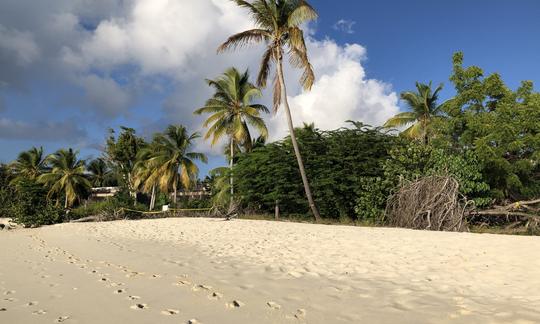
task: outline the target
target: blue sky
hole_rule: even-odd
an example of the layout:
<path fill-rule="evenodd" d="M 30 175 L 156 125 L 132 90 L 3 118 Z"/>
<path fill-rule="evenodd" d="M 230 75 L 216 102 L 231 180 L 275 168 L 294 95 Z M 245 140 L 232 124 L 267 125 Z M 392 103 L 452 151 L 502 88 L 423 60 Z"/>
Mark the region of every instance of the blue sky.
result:
<path fill-rule="evenodd" d="M 82 157 L 97 157 L 108 128 L 124 125 L 136 128 L 140 134 L 147 136 L 171 123 L 183 123 L 193 131 L 200 131 L 201 120 L 191 114 L 210 93 L 203 80 L 217 75 L 230 65 L 250 67 L 255 72 L 260 52 L 257 48 L 219 57 L 214 54 L 215 47 L 228 35 L 250 25 L 244 13 L 234 8 L 225 0 L 179 0 L 175 2 L 156 0 L 101 0 L 90 3 L 82 0 L 59 0 L 37 5 L 32 0 L 5 0 L 0 3 L 0 161 L 7 162 L 15 158 L 17 153 L 32 146 L 43 146 L 48 153 L 66 145 L 80 149 Z M 415 81 L 445 83 L 444 97 L 451 97 L 454 91 L 448 81 L 451 70 L 451 55 L 456 51 L 464 51 L 466 65 L 478 65 L 488 73 L 499 72 L 510 87 L 516 88 L 522 80 L 531 80 L 540 85 L 540 40 L 540 1 L 531 0 L 419 1 L 401 1 L 311 0 L 312 5 L 319 11 L 320 19 L 309 28 L 313 31 L 309 43 L 319 83 L 310 94 L 304 93 L 295 84 L 296 72 L 289 71 L 290 96 L 297 122 L 313 121 L 322 128 L 338 128 L 347 118 L 360 119 L 373 124 L 379 123 L 402 107 L 397 99 L 399 93 L 413 88 Z M 207 143 L 197 143 L 197 149 L 211 154 L 210 165 L 201 167 L 202 173 L 223 163 L 219 148 L 210 148 Z M 278 116 L 267 116 L 274 139 L 284 135 L 283 120 Z M 261 101 L 268 102 L 268 90 Z M 336 101 L 325 97 L 341 97 Z"/>

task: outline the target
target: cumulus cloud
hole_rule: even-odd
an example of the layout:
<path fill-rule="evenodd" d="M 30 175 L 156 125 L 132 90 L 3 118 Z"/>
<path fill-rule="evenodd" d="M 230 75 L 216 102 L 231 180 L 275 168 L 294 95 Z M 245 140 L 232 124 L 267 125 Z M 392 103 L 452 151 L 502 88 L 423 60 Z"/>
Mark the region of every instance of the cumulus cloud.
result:
<path fill-rule="evenodd" d="M 47 121 L 33 122 L 29 122 L 4 118 L 0 118 L 0 139 L 19 140 L 29 140 L 52 142 L 60 141 L 70 143 L 76 143 L 84 139 L 86 135 L 86 131 L 78 127 L 78 122 L 73 121 L 53 122 Z"/>
<path fill-rule="evenodd" d="M 69 94 L 58 92 L 58 97 L 68 96 L 69 106 L 86 113 L 90 111 L 99 121 L 121 119 L 122 124 L 141 127 L 146 135 L 164 129 L 168 123 L 183 123 L 193 131 L 200 131 L 204 117 L 193 115 L 193 110 L 200 107 L 211 93 L 203 79 L 216 77 L 229 67 L 249 68 L 254 79 L 263 50 L 263 45 L 217 56 L 215 50 L 228 36 L 254 26 L 249 15 L 230 0 L 134 0 L 130 1 L 114 0 L 59 0 L 50 5 L 28 0 L 7 0 L 7 10 L 0 10 L 0 19 L 5 25 L 0 33 L 26 41 L 26 45 L 10 45 L 9 54 L 33 42 L 38 49 L 21 61 L 25 64 L 34 64 L 42 69 L 25 69 L 29 80 L 37 79 L 31 73 L 42 73 L 41 78 L 48 79 L 52 76 L 80 90 Z M 330 39 L 318 40 L 314 31 L 310 30 L 307 43 L 317 79 L 311 92 L 304 92 L 298 83 L 299 72 L 286 66 L 286 74 L 289 98 L 295 123 L 314 122 L 321 129 L 332 129 L 344 126 L 347 119 L 360 120 L 377 126 L 398 111 L 396 95 L 388 84 L 368 77 L 361 63 L 367 56 L 365 48 L 357 44 L 341 45 Z M 273 140 L 287 135 L 285 119 L 281 110 L 276 116 L 266 116 Z M 32 124 L 4 119 L 2 125 L 12 124 L 2 137 L 29 136 L 27 131 L 15 131 L 15 127 L 25 130 L 31 129 Z M 131 113 L 140 98 L 147 101 L 151 97 L 155 107 L 136 116 Z M 11 71 L 13 57 L 2 63 L 0 44 L 0 70 L 9 71 L 13 78 L 22 75 L 22 68 Z M 209 143 L 200 141 L 198 149 L 221 155 L 221 147 L 210 148 Z M 336 22 L 336 27 L 345 32 L 352 31 L 354 21 Z M 271 107 L 271 89 L 265 89 L 263 102 Z M 72 132 L 81 136 L 85 133 L 75 128 Z M 42 124 L 45 129 L 50 129 L 52 125 Z M 101 126 L 104 130 L 110 124 Z M 93 130 L 100 128 L 94 125 Z"/>
<path fill-rule="evenodd" d="M 349 34 L 354 34 L 354 24 L 355 26 L 356 22 L 351 20 L 340 19 L 333 25 L 333 29 L 336 30 Z"/>
<path fill-rule="evenodd" d="M 346 120 L 355 120 L 377 126 L 381 124 L 399 111 L 397 95 L 391 91 L 391 86 L 383 82 L 367 78 L 361 62 L 367 57 L 365 48 L 357 44 L 341 46 L 330 40 L 318 41 L 310 38 L 307 43 L 317 79 L 310 91 L 303 91 L 297 87 L 296 93 L 290 93 L 289 101 L 296 126 L 301 126 L 303 122 L 310 123 L 314 122 L 317 128 L 328 130 L 346 126 Z M 288 132 L 284 120 L 284 113 L 281 109 L 269 122 L 273 131 L 272 138 L 281 138 Z"/>

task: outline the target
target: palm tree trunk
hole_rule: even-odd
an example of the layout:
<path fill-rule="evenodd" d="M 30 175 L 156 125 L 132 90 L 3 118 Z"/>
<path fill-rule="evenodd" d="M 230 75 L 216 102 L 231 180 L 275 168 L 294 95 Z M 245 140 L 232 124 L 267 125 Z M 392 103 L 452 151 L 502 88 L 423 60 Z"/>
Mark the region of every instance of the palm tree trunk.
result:
<path fill-rule="evenodd" d="M 66 193 L 64 208 L 67 209 L 68 207 L 68 197 Z"/>
<path fill-rule="evenodd" d="M 280 82 L 282 100 L 284 107 L 287 119 L 290 135 L 294 150 L 301 175 L 305 191 L 308 201 L 309 205 L 314 216 L 316 221 L 319 222 L 321 219 L 319 212 L 315 204 L 311 191 L 308 179 L 306 174 L 304 165 L 299 148 L 295 134 L 290 109 L 287 98 L 286 88 L 284 80 L 282 62 L 282 54 L 278 52 L 277 66 L 278 78 L 279 84 Z"/>
<path fill-rule="evenodd" d="M 230 152 L 230 163 L 229 161 L 230 169 L 230 206 L 232 206 L 234 201 L 234 186 L 233 171 L 234 149 L 234 138 L 231 137 Z"/>
<path fill-rule="evenodd" d="M 178 207 L 176 206 L 177 202 L 177 180 L 175 176 L 175 180 L 173 184 L 173 196 L 174 194 L 173 198 L 174 208 Z"/>
<path fill-rule="evenodd" d="M 156 197 L 155 190 L 155 185 L 153 185 L 152 188 L 150 204 L 149 209 L 151 212 L 154 208 L 155 204 L 155 195 Z"/>

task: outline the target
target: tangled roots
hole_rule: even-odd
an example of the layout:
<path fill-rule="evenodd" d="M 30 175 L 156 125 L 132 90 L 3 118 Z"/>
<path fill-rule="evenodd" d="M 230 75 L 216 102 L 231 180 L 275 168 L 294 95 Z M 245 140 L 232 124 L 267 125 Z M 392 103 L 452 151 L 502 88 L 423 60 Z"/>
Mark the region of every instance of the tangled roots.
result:
<path fill-rule="evenodd" d="M 463 231 L 467 229 L 467 225 L 466 218 L 470 205 L 459 193 L 459 184 L 457 180 L 448 176 L 428 176 L 403 186 L 393 195 L 388 199 L 385 215 L 387 222 L 392 226 L 416 229 L 421 229 L 439 231 Z"/>

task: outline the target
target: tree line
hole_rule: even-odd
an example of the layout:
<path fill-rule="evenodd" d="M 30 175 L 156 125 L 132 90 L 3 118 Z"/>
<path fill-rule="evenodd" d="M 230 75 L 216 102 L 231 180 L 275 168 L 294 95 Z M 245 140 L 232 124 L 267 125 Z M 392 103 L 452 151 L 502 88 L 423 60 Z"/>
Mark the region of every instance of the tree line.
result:
<path fill-rule="evenodd" d="M 317 12 L 304 0 L 233 0 L 249 12 L 257 27 L 232 36 L 217 49 L 219 53 L 252 44 L 264 43 L 266 47 L 255 82 L 251 83 L 249 73 L 233 67 L 214 79 L 206 81 L 215 92 L 195 114 L 208 116 L 203 126 L 207 128 L 204 139 L 211 140 L 212 146 L 226 141 L 224 152 L 230 166 L 213 170 L 205 180 L 212 189 L 212 205 L 224 207 L 240 207 L 255 213 L 270 213 L 277 205 L 286 214 L 312 214 L 318 222 L 322 217 L 329 218 L 384 222 L 384 208 L 388 198 L 408 182 L 431 175 L 449 175 L 458 181 L 460 194 L 474 202 L 478 209 L 514 201 L 540 197 L 540 93 L 534 92 L 532 82 L 524 82 L 515 92 L 507 87 L 498 74 L 485 75 L 480 67 L 463 67 L 463 53 L 456 53 L 453 58 L 453 70 L 449 79 L 455 88 L 455 97 L 439 104 L 439 94 L 443 87 L 417 82 L 415 90 L 402 92 L 401 97 L 408 110 L 391 118 L 381 127 L 372 127 L 359 121 L 349 121 L 349 126 L 330 131 L 321 131 L 311 123 L 298 128 L 293 126 L 283 72 L 283 61 L 287 56 L 291 65 L 303 71 L 300 83 L 308 92 L 315 79 L 300 25 L 317 18 Z M 201 135 L 188 133 L 184 126 L 172 125 L 148 141 L 137 135 L 134 129 L 123 127 L 118 135 L 111 130 L 102 157 L 88 163 L 77 158 L 77 152 L 71 149 L 61 150 L 47 157 L 37 148 L 21 153 L 17 160 L 2 169 L 9 187 L 17 191 L 17 183 L 36 183 L 45 189 L 47 205 L 70 207 L 84 200 L 91 185 L 120 185 L 128 201 L 137 208 L 139 193 L 149 197 L 146 208 L 153 210 L 157 200 L 167 200 L 171 192 L 175 205 L 178 188 L 189 188 L 199 181 L 197 162 L 206 162 L 206 155 L 191 151 L 193 142 Z M 284 108 L 290 135 L 281 141 L 266 143 L 268 132 L 262 114 L 271 110 L 256 101 L 273 75 L 273 112 Z"/>

